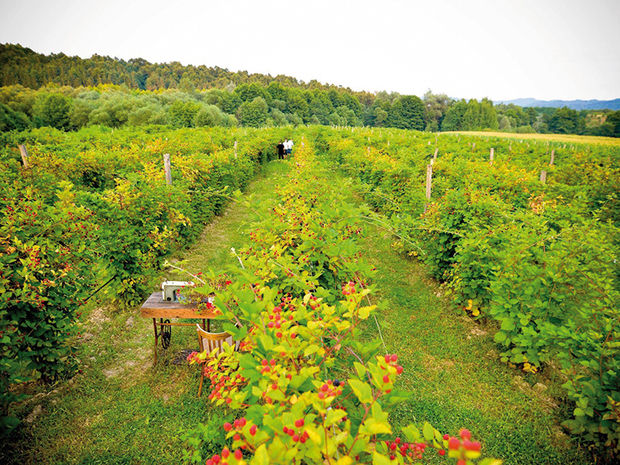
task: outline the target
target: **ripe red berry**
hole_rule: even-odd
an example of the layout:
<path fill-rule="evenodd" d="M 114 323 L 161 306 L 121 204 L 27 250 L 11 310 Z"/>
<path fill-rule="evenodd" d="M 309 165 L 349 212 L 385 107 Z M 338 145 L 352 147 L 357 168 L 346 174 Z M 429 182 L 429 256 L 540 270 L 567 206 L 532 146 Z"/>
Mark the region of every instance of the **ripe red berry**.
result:
<path fill-rule="evenodd" d="M 471 433 L 470 431 L 466 429 L 463 429 L 460 431 L 460 435 L 462 439 L 471 439 Z"/>
<path fill-rule="evenodd" d="M 266 360 L 262 360 L 261 363 L 263 366 L 267 366 L 268 365 L 268 361 L 265 359 Z"/>
<path fill-rule="evenodd" d="M 224 427 L 225 431 L 229 432 L 232 428 L 232 424 L 228 422 L 227 421 L 224 425 Z"/>
<path fill-rule="evenodd" d="M 392 354 L 390 358 L 391 360 L 391 362 L 396 362 L 398 358 L 396 354 Z"/>
<path fill-rule="evenodd" d="M 438 449 L 438 453 L 440 456 L 444 456 L 445 454 L 445 450 L 441 449 L 439 451 Z"/>
<path fill-rule="evenodd" d="M 295 426 L 299 428 L 303 426 L 304 426 L 304 419 L 300 419 L 296 421 L 295 422 Z"/>
<path fill-rule="evenodd" d="M 449 439 L 449 435 L 448 434 L 444 434 L 443 437 L 444 440 L 448 440 Z"/>
<path fill-rule="evenodd" d="M 454 450 L 458 450 L 460 447 L 460 443 L 459 439 L 455 437 L 451 437 L 449 440 L 448 445 L 449 449 Z"/>
<path fill-rule="evenodd" d="M 294 442 L 298 442 L 300 439 L 299 435 L 295 434 L 292 437 L 292 438 Z"/>
<path fill-rule="evenodd" d="M 226 446 L 222 451 L 222 458 L 227 459 L 230 454 L 230 452 L 228 448 Z"/>
<path fill-rule="evenodd" d="M 234 455 L 237 460 L 241 460 L 243 456 L 241 450 L 239 449 L 235 450 L 235 451 Z"/>
<path fill-rule="evenodd" d="M 397 365 L 397 373 L 400 374 L 403 372 L 403 367 L 399 365 L 398 367 Z"/>
<path fill-rule="evenodd" d="M 253 436 L 255 435 L 257 430 L 257 426 L 256 425 L 252 425 L 249 430 L 250 434 Z"/>
<path fill-rule="evenodd" d="M 388 383 L 390 382 L 390 379 L 388 375 L 384 375 L 383 380 L 383 382 L 387 384 Z"/>

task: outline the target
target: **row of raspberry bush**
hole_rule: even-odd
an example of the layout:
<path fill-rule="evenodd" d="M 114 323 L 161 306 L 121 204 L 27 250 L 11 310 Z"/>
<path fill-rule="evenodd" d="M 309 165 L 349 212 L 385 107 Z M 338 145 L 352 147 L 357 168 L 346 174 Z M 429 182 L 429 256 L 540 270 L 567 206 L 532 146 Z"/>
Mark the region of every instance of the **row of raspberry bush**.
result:
<path fill-rule="evenodd" d="M 109 129 L 90 128 L 71 134 L 44 128 L 21 133 L 2 133 L 0 173 L 0 415 L 5 426 L 14 426 L 17 419 L 7 416 L 10 403 L 18 398 L 10 388 L 13 384 L 34 378 L 50 381 L 73 373 L 77 367 L 74 355 L 75 325 L 83 302 L 104 284 L 107 297 L 125 305 L 135 304 L 143 298 L 166 256 L 174 250 L 187 244 L 199 234 L 204 224 L 220 211 L 231 191 L 245 186 L 263 163 L 275 155 L 275 144 L 283 135 L 282 130 L 241 131 L 208 130 L 151 132 L 147 129 L 114 131 Z M 172 154 L 173 184 L 167 187 L 164 179 L 162 153 Z M 17 144 L 25 144 L 29 152 L 28 169 L 22 166 Z"/>
<path fill-rule="evenodd" d="M 400 238 L 395 245 L 425 262 L 435 277 L 445 281 L 459 304 L 473 317 L 494 319 L 499 327 L 494 339 L 502 348 L 502 359 L 532 372 L 555 364 L 565 376 L 565 391 L 573 404 L 573 417 L 565 423 L 573 432 L 600 447 L 600 454 L 617 454 L 620 447 L 620 359 L 618 355 L 620 330 L 617 271 L 618 211 L 617 185 L 620 180 L 620 148 L 604 146 L 572 146 L 442 134 L 438 135 L 390 130 L 343 131 L 315 128 L 313 138 L 327 158 L 357 180 L 368 201 L 391 218 L 391 224 Z M 438 155 L 433 167 L 431 202 L 425 199 L 426 168 L 437 148 Z M 541 168 L 547 171 L 547 183 L 539 182 Z M 494 161 L 490 162 L 490 147 L 494 147 Z M 551 149 L 554 153 L 554 166 L 550 166 Z"/>
<path fill-rule="evenodd" d="M 362 212 L 329 185 L 330 177 L 307 147 L 296 151 L 294 170 L 285 184 L 279 187 L 275 206 L 270 202 L 270 215 L 252 226 L 249 245 L 236 253 L 240 263 L 230 281 L 214 278 L 203 279 L 205 285 L 195 290 L 197 299 L 216 292 L 215 306 L 221 311 L 225 329 L 240 343 L 239 352 L 226 345 L 224 352 L 192 353 L 190 361 L 201 365 L 209 384 L 206 393 L 208 401 L 225 409 L 229 419 L 219 426 L 226 433 L 226 446 L 206 457 L 200 451 L 206 440 L 203 427 L 183 435 L 189 447 L 185 457 L 190 463 L 223 464 L 357 463 L 398 464 L 432 460 L 442 456 L 454 459 L 458 465 L 500 463 L 491 459 L 479 461 L 481 445 L 465 429 L 456 436 L 442 435 L 427 422 L 421 430 L 414 425 L 392 425 L 388 419 L 389 408 L 410 395 L 394 387 L 403 370 L 395 354 L 380 354 L 380 341 L 359 341 L 360 328 L 376 309 L 370 301 L 372 268 L 362 257 L 357 238 L 363 232 L 356 219 Z"/>

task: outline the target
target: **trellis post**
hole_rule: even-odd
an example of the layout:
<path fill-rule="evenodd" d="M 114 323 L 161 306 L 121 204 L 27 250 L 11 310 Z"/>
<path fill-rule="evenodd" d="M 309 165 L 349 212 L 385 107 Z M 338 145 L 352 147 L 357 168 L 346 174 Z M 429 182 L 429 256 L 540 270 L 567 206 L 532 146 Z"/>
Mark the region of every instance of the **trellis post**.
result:
<path fill-rule="evenodd" d="M 28 153 L 26 148 L 24 144 L 18 146 L 20 151 L 23 164 L 24 168 L 28 168 L 29 167 L 28 160 Z"/>
<path fill-rule="evenodd" d="M 171 163 L 170 154 L 166 153 L 163 156 L 165 174 L 166 182 L 168 185 L 172 185 L 171 167 Z"/>

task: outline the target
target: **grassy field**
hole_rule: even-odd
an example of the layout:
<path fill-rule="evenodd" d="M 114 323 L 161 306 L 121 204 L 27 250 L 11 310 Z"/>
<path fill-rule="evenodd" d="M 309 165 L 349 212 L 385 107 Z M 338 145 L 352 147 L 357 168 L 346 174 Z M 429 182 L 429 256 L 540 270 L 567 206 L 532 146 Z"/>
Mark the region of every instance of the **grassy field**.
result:
<path fill-rule="evenodd" d="M 565 143 L 594 144 L 620 146 L 620 138 L 616 138 L 595 136 L 562 134 L 546 134 L 528 133 L 524 134 L 488 131 L 450 131 L 443 134 L 458 134 L 487 137 L 511 138 L 516 139 L 546 141 Z"/>
<path fill-rule="evenodd" d="M 381 290 L 382 310 L 377 314 L 387 351 L 398 353 L 404 369 L 400 385 L 413 393 L 412 398 L 391 413 L 396 425 L 428 420 L 441 430 L 455 434 L 460 427 L 467 427 L 482 441 L 485 453 L 504 459 L 506 464 L 586 464 L 589 460 L 571 442 L 557 424 L 562 407 L 557 404 L 558 382 L 540 375 L 525 375 L 499 363 L 492 338 L 492 328 L 481 327 L 468 318 L 445 297 L 441 288 L 431 280 L 420 265 L 395 253 L 390 247 L 391 237 L 372 225 L 364 242 L 366 258 L 377 266 L 376 286 Z M 138 308 L 125 312 L 93 306 L 81 329 L 88 335 L 79 352 L 84 363 L 83 372 L 71 381 L 59 384 L 56 389 L 20 406 L 18 412 L 23 418 L 30 417 L 0 452 L 0 464 L 161 464 L 180 463 L 182 459 L 182 432 L 202 422 L 223 423 L 221 411 L 210 406 L 205 397 L 197 400 L 198 372 L 179 356 L 181 350 L 198 346 L 193 328 L 173 328 L 172 345 L 156 366 L 152 367 L 152 323 L 140 317 Z M 184 256 L 183 266 L 189 270 L 224 269 L 236 260 L 230 253 L 230 247 L 239 247 L 248 241 L 247 228 L 254 213 L 247 207 L 235 203 L 205 229 L 201 238 Z M 257 200 L 269 198 L 288 170 L 288 162 L 272 162 L 248 190 Z M 366 328 L 366 337 L 375 336 L 378 330 L 372 318 Z M 332 172 L 335 186 L 351 186 Z M 182 278 L 180 274 L 166 274 L 167 279 Z"/>

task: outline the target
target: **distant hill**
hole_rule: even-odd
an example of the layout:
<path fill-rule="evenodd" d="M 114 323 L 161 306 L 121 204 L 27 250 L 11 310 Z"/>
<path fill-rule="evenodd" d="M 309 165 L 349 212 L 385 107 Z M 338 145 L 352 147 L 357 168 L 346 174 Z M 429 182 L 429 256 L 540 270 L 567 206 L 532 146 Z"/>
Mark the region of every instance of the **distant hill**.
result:
<path fill-rule="evenodd" d="M 576 110 L 600 110 L 604 109 L 615 110 L 620 110 L 620 98 L 612 100 L 551 100 L 547 101 L 530 98 L 521 98 L 512 100 L 499 101 L 493 102 L 497 104 L 512 104 L 523 107 L 549 107 L 556 108 L 567 107 Z"/>

